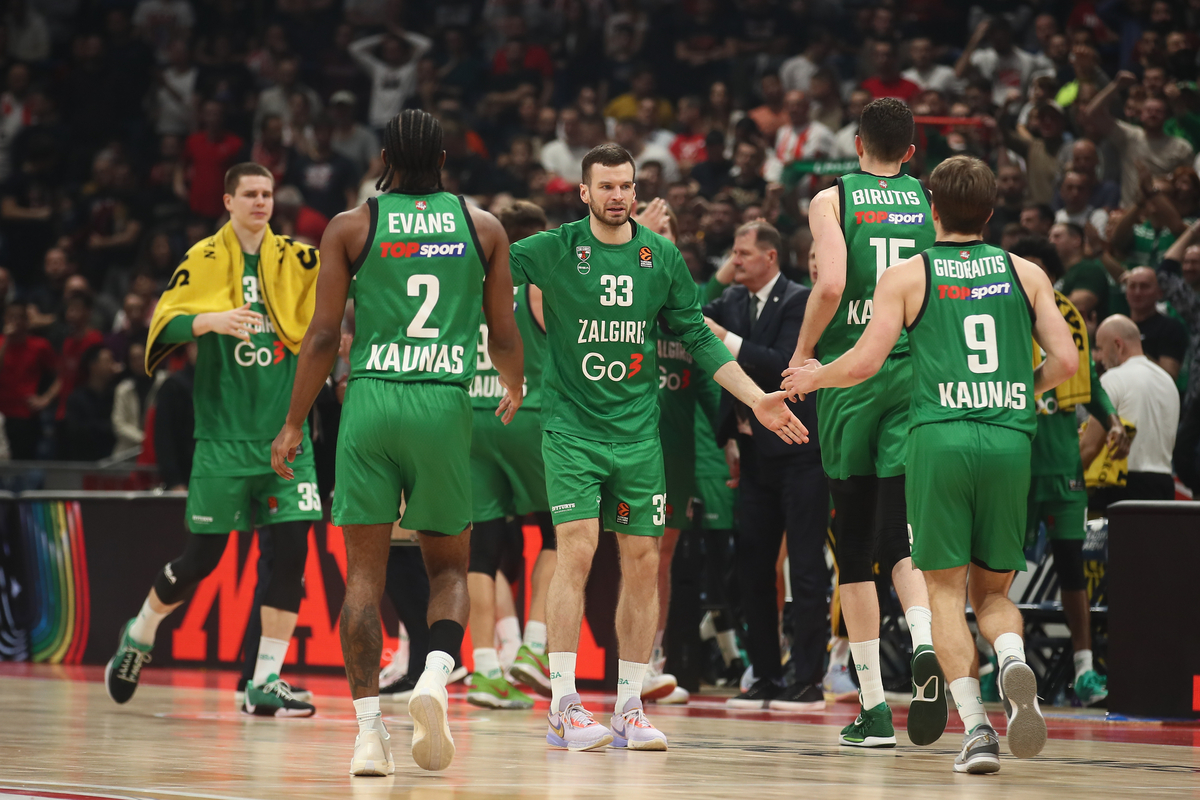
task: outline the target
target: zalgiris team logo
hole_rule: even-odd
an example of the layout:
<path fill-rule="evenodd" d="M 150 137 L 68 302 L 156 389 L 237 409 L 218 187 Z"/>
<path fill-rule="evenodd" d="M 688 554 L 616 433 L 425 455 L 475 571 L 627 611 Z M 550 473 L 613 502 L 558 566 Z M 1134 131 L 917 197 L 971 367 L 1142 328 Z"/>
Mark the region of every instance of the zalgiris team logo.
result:
<path fill-rule="evenodd" d="M 417 210 L 424 211 L 427 209 L 427 202 L 423 200 L 415 200 L 415 206 Z"/>
<path fill-rule="evenodd" d="M 958 253 L 960 258 L 965 261 L 970 259 L 970 251 L 966 250 L 962 250 Z"/>
<path fill-rule="evenodd" d="M 881 178 L 878 182 L 879 187 L 882 189 L 886 189 L 888 188 L 888 184 L 886 180 L 882 179 Z"/>
<path fill-rule="evenodd" d="M 581 261 L 586 261 L 590 258 L 591 248 L 590 246 L 576 246 L 576 252 L 577 258 Z"/>

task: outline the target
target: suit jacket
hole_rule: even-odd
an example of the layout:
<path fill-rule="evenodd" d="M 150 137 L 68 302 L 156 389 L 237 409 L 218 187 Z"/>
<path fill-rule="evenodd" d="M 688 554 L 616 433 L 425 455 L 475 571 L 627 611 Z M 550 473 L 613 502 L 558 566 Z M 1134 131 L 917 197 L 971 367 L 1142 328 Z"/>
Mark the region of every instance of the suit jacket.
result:
<path fill-rule="evenodd" d="M 810 290 L 780 275 L 757 320 L 751 323 L 751 293 L 742 285 L 732 286 L 719 297 L 703 308 L 703 313 L 728 330 L 744 338 L 736 362 L 766 392 L 779 391 L 783 372 L 787 367 L 795 349 Z M 764 457 L 798 456 L 819 458 L 815 396 L 811 395 L 802 402 L 788 404 L 809 432 L 810 442 L 803 444 L 786 444 L 773 432 L 762 426 L 752 412 L 727 391 L 722 391 L 717 439 L 721 445 L 736 434 L 738 412 L 749 419 L 757 452 Z"/>

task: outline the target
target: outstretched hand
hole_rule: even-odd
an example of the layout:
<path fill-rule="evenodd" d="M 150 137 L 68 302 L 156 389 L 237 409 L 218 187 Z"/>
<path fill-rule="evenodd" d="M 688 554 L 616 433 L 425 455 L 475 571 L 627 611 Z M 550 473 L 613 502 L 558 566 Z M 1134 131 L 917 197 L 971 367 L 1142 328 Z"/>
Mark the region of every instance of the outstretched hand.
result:
<path fill-rule="evenodd" d="M 768 429 L 774 431 L 785 443 L 806 443 L 809 439 L 808 430 L 792 412 L 786 403 L 786 395 L 782 392 L 773 392 L 762 396 L 754 405 L 753 410 L 760 423 Z"/>
<path fill-rule="evenodd" d="M 291 425 L 285 422 L 283 427 L 272 444 L 271 453 L 271 462 L 273 470 L 286 480 L 292 480 L 295 472 L 287 464 L 294 462 L 298 448 L 303 438 L 302 427 Z"/>
<path fill-rule="evenodd" d="M 783 378 L 781 388 L 787 397 L 796 400 L 803 400 L 808 393 L 816 390 L 816 372 L 821 367 L 821 363 L 815 359 L 810 358 L 801 365 L 790 367 L 782 372 Z"/>

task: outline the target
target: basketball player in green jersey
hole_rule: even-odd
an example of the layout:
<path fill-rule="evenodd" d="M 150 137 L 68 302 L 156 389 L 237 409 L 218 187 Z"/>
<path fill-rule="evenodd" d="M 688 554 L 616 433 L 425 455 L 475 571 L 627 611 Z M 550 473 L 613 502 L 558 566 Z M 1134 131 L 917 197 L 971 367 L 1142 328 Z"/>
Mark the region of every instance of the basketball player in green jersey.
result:
<path fill-rule="evenodd" d="M 231 220 L 214 235 L 196 244 L 174 276 L 156 312 L 150 369 L 181 343 L 196 341 L 197 351 L 194 392 L 196 450 L 188 490 L 186 519 L 189 535 L 183 554 L 162 568 L 136 617 L 125 624 L 118 649 L 105 670 L 107 694 L 118 703 L 128 702 L 136 690 L 142 666 L 150 660 L 158 626 L 220 562 L 232 531 L 251 533 L 257 526 L 270 525 L 275 555 L 271 578 L 264 590 L 260 617 L 262 629 L 254 671 L 240 706 L 245 713 L 274 716 L 311 716 L 316 710 L 279 678 L 301 606 L 309 527 L 322 516 L 311 443 L 304 418 L 297 434 L 302 445 L 296 466 L 297 482 L 289 484 L 269 470 L 267 440 L 286 412 L 283 399 L 297 367 L 297 356 L 282 343 L 277 327 L 284 300 L 298 273 L 319 266 L 316 251 L 270 232 L 274 185 L 270 171 L 258 164 L 242 163 L 230 168 L 224 179 L 224 203 Z M 196 308 L 220 306 L 211 302 L 214 295 L 222 300 L 235 296 L 241 303 L 227 310 L 195 313 Z M 283 252 L 282 270 L 265 272 L 260 258 Z M 296 337 L 308 321 L 302 316 L 294 321 Z M 209 270 L 204 278 L 196 274 L 201 263 Z M 229 264 L 228 278 L 220 279 L 225 264 Z"/>
<path fill-rule="evenodd" d="M 1031 443 L 1036 428 L 1034 395 L 1056 387 L 1077 371 L 1079 356 L 1046 274 L 1037 265 L 981 242 L 979 235 L 991 215 L 996 193 L 995 175 L 983 161 L 960 155 L 939 164 L 929 178 L 938 241 L 933 247 L 886 270 L 876 286 L 872 319 L 853 348 L 824 367 L 814 359 L 785 371 L 785 388 L 790 394 L 858 385 L 878 373 L 907 329 L 913 366 L 906 490 L 914 565 L 924 572 L 933 611 L 933 640 L 967 733 L 953 769 L 957 772 L 985 773 L 999 770 L 999 740 L 981 706 L 976 648 L 965 618 L 965 598 L 969 595 L 981 633 L 994 644 L 1000 663 L 999 685 L 1008 720 L 1007 741 L 1013 756 L 1034 757 L 1045 744 L 1046 726 L 1038 705 L 1035 673 L 1025 662 L 1022 616 L 1007 595 L 1016 570 L 1023 570 Z M 1033 369 L 1031 333 L 1046 355 L 1044 363 Z"/>
<path fill-rule="evenodd" d="M 662 456 L 658 435 L 658 375 L 653 331 L 661 314 L 696 362 L 756 413 L 762 424 L 788 442 L 805 441 L 807 432 L 786 406 L 781 391 L 766 395 L 745 374 L 703 322 L 694 283 L 679 252 L 669 241 L 629 218 L 634 205 L 634 160 L 623 147 L 607 143 L 594 148 L 583 158 L 580 194 L 590 211 L 588 217 L 515 243 L 510 251 L 514 282 L 536 284 L 543 291 L 548 347 L 543 386 L 542 419 L 547 491 L 558 539 L 558 561 L 550 588 L 547 618 L 552 695 L 547 741 L 551 746 L 581 751 L 609 745 L 659 751 L 667 747 L 666 737 L 648 722 L 639 697 L 657 626 L 658 543 L 667 515 Z M 584 589 L 598 541 L 601 521 L 606 530 L 616 531 L 622 570 L 616 625 L 620 654 L 617 706 L 612 731 L 597 723 L 583 706 L 574 684 L 576 652 L 583 613 Z"/>
<path fill-rule="evenodd" d="M 525 364 L 524 411 L 507 426 L 495 416 L 495 406 L 505 390 L 487 352 L 488 327 L 481 323 L 475 378 L 471 388 L 473 427 L 471 462 L 473 508 L 470 564 L 468 578 L 475 669 L 467 696 L 468 702 L 487 708 L 529 709 L 533 706 L 532 698 L 515 688 L 506 677 L 491 632 L 496 628 L 496 581 L 507 539 L 507 517 L 536 513 L 543 526 L 543 548 L 534 566 L 526 638 L 513 665 L 512 676 L 543 694 L 549 692 L 545 647 L 545 599 L 555 560 L 553 532 L 546 495 L 540 419 L 542 372 L 546 344 L 540 290 L 532 286 L 518 287 L 513 299 L 514 313 L 524 348 Z M 541 208 L 528 201 L 519 201 L 499 214 L 508 239 L 514 242 L 545 230 L 548 222 Z"/>
<path fill-rule="evenodd" d="M 333 522 L 345 528 L 348 582 L 340 622 L 342 650 L 360 729 L 351 764 L 351 775 L 390 775 L 394 770 L 388 735 L 379 712 L 378 679 L 382 645 L 379 605 L 384 589 L 391 533 L 403 497 L 407 502 L 400 526 L 417 531 L 430 583 L 430 651 L 408 704 L 414 724 L 412 756 L 422 769 L 445 770 L 456 752 L 447 722 L 446 684 L 468 617 L 467 579 L 471 506 L 470 470 L 471 408 L 467 389 L 473 380 L 481 306 L 489 328 L 488 352 L 506 392 L 496 412 L 507 423 L 522 403 L 522 347 L 512 310 L 513 289 L 507 263 L 507 237 L 496 218 L 441 190 L 440 171 L 445 159 L 440 123 L 425 111 L 405 110 L 385 126 L 384 171 L 377 186 L 386 193 L 334 218 L 322 237 L 322 265 L 314 316 L 303 341 L 287 419 L 272 447 L 272 465 L 287 479 L 303 421 L 336 360 L 347 295 L 354 282 L 356 328 L 338 444 Z"/>
<path fill-rule="evenodd" d="M 914 569 L 910 555 L 904 494 L 905 457 L 912 375 L 907 339 L 903 334 L 878 374 L 858 386 L 823 391 L 816 397 L 823 463 L 839 524 L 836 548 L 841 606 L 860 685 L 861 709 L 857 719 L 841 731 L 840 744 L 863 747 L 893 747 L 896 743 L 891 711 L 886 702 L 879 661 L 879 606 L 874 577 L 875 562 L 891 578 L 908 621 L 913 644 L 913 694 L 906 728 L 913 743 L 926 746 L 940 738 L 947 720 L 944 680 L 932 647 L 927 589 L 919 571 Z M 791 366 L 799 366 L 815 355 L 828 364 L 853 346 L 871 319 L 875 284 L 886 268 L 932 245 L 935 237 L 927 196 L 919 181 L 899 172 L 915 151 L 913 115 L 905 103 L 887 97 L 868 104 L 862 111 L 856 144 L 861 170 L 839 178 L 837 185 L 819 193 L 809 207 L 817 274 Z"/>

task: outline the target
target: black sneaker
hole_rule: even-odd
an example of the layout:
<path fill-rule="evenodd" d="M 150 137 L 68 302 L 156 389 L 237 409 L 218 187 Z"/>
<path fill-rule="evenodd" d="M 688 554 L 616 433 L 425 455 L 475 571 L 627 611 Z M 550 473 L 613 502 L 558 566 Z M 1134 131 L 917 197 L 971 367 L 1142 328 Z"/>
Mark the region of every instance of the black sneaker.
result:
<path fill-rule="evenodd" d="M 746 670 L 746 666 L 741 658 L 735 658 L 731 663 L 723 668 L 723 671 L 715 684 L 720 687 L 738 687 L 742 677 Z"/>
<path fill-rule="evenodd" d="M 753 684 L 749 690 L 727 700 L 726 705 L 733 708 L 765 709 L 771 701 L 778 697 L 784 692 L 784 688 L 770 679 L 760 679 Z"/>
<path fill-rule="evenodd" d="M 105 674 L 106 690 L 111 699 L 122 705 L 131 699 L 137 688 L 142 667 L 151 661 L 151 651 L 154 645 L 143 645 L 135 641 L 128 635 L 128 631 L 134 620 L 130 619 L 122 629 L 118 649 L 106 665 Z"/>
<path fill-rule="evenodd" d="M 299 701 L 293 694 L 290 686 L 275 674 L 271 674 L 263 686 L 256 686 L 251 682 L 246 687 L 245 700 L 241 710 L 245 713 L 262 716 L 291 717 L 307 717 L 315 714 L 315 707 L 310 703 Z"/>
<path fill-rule="evenodd" d="M 768 702 L 767 707 L 772 710 L 800 712 L 821 711 L 827 707 L 822 687 L 818 684 L 806 684 L 796 683 L 785 688 L 781 694 Z"/>
<path fill-rule="evenodd" d="M 385 687 L 381 687 L 379 691 L 379 695 L 381 699 L 389 699 L 396 702 L 407 702 L 410 698 L 417 682 L 408 675 L 404 675 Z"/>
<path fill-rule="evenodd" d="M 303 703 L 312 703 L 314 695 L 311 691 L 305 688 L 289 684 L 287 684 L 288 688 L 295 699 Z M 242 676 L 239 680 L 235 694 L 235 704 L 238 711 L 243 708 L 245 699 L 246 691 L 245 691 L 248 680 Z"/>

